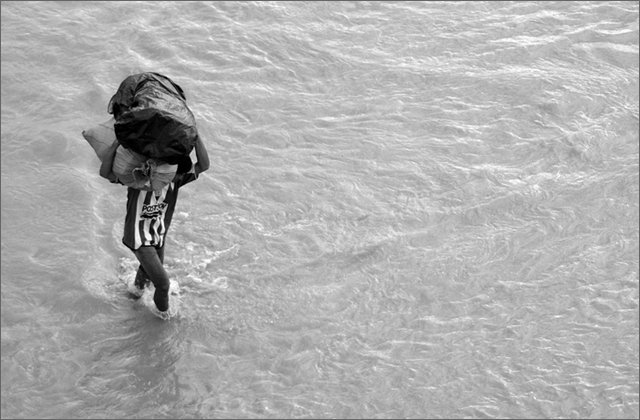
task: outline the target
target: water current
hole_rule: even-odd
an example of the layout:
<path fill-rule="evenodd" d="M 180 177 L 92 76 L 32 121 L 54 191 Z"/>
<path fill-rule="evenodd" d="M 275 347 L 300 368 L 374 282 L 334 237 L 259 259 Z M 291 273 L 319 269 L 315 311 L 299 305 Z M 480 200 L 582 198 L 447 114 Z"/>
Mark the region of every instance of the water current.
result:
<path fill-rule="evenodd" d="M 638 2 L 176 2 L 2 1 L 1 6 L 1 234 L 1 398 L 1 418 L 639 418 L 639 267 Z M 136 267 L 134 255 L 121 243 L 127 190 L 98 176 L 99 160 L 80 132 L 109 118 L 106 105 L 125 76 L 145 71 L 165 73 L 183 88 L 211 160 L 211 168 L 182 189 L 166 245 L 166 269 L 180 291 L 172 298 L 176 314 L 167 321 L 155 316 L 148 296 L 131 300 L 125 283 Z"/>

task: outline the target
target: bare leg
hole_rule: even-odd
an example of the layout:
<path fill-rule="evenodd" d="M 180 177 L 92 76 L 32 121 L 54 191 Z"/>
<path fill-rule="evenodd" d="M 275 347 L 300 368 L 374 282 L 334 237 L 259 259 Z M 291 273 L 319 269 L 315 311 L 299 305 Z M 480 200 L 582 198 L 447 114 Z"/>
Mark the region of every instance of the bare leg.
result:
<path fill-rule="evenodd" d="M 162 264 L 163 263 L 164 265 L 164 244 L 162 247 L 156 248 L 155 248 L 157 252 L 159 258 Z"/>
<path fill-rule="evenodd" d="M 145 285 L 150 281 L 149 275 L 145 271 L 142 265 L 140 264 L 137 271 L 134 284 L 140 289 L 144 289 Z M 159 248 L 155 248 L 161 263 L 164 263 L 164 246 Z"/>
<path fill-rule="evenodd" d="M 143 265 L 139 265 L 136 275 L 134 283 L 137 288 L 143 290 L 147 282 L 150 282 L 149 276 L 147 275 L 142 266 Z"/>
<path fill-rule="evenodd" d="M 148 274 L 149 278 L 155 287 L 154 302 L 159 310 L 162 312 L 168 310 L 168 305 L 169 279 L 164 267 L 158 251 L 155 247 L 147 246 L 143 246 L 134 252 L 137 258 L 140 263 L 144 273 Z"/>

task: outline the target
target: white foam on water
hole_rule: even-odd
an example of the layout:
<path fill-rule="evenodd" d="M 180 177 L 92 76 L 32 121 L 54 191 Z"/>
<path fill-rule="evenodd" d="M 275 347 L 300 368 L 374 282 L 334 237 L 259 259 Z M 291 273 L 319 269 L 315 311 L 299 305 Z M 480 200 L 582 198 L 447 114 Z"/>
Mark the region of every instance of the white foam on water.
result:
<path fill-rule="evenodd" d="M 511 417 L 638 418 L 638 2 L 183 2 L 2 2 L 2 412 L 2 417 L 110 418 L 153 417 L 192 418 Z M 108 118 L 107 103 L 124 77 L 137 71 L 159 71 L 183 87 L 212 160 L 210 169 L 182 190 L 167 239 L 165 268 L 180 288 L 170 298 L 169 322 L 157 322 L 151 287 L 136 301 L 126 298 L 138 263 L 121 242 L 127 189 L 99 178 L 97 158 L 80 131 Z"/>
<path fill-rule="evenodd" d="M 127 291 L 133 295 L 139 296 L 139 302 L 149 309 L 155 316 L 164 320 L 168 320 L 177 316 L 178 314 L 181 302 L 180 289 L 178 282 L 174 279 L 170 279 L 169 296 L 169 310 L 162 312 L 158 310 L 153 300 L 155 289 L 154 285 L 150 283 L 146 285 L 141 294 L 140 290 L 134 285 L 138 265 L 137 261 L 125 258 L 120 259 L 120 270 L 118 277 L 122 283 L 126 286 Z"/>

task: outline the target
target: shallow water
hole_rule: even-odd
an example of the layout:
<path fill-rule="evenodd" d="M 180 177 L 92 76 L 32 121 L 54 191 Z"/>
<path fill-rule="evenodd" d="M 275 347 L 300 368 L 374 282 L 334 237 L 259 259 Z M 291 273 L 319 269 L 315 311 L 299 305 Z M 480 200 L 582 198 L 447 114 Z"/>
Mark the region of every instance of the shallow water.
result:
<path fill-rule="evenodd" d="M 639 413 L 638 230 L 638 2 L 2 2 L 2 191 L 2 418 L 637 418 Z M 107 119 L 106 105 L 124 77 L 143 70 L 166 74 L 184 89 L 211 158 L 211 169 L 182 190 L 167 242 L 167 270 L 180 289 L 174 300 L 177 315 L 166 321 L 155 317 L 148 297 L 130 300 L 125 283 L 136 263 L 121 241 L 127 190 L 98 177 L 98 160 L 80 132 Z"/>

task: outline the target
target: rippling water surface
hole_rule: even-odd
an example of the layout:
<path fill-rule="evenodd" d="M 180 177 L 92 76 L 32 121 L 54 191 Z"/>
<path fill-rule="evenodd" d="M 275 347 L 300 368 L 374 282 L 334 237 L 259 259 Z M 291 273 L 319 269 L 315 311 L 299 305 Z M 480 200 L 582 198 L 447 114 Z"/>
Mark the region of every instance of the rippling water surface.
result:
<path fill-rule="evenodd" d="M 638 178 L 638 2 L 48 2 L 2 2 L 2 189 L 2 418 L 637 418 L 639 413 L 638 322 L 639 183 Z M 131 301 L 124 283 L 135 267 L 132 254 L 121 244 L 127 190 L 98 177 L 98 160 L 80 132 L 108 118 L 106 104 L 126 75 L 143 71 L 165 73 L 183 87 L 211 157 L 211 169 L 182 191 L 167 243 L 167 270 L 180 289 L 173 302 L 178 314 L 166 322 L 152 315 L 148 297 Z"/>

